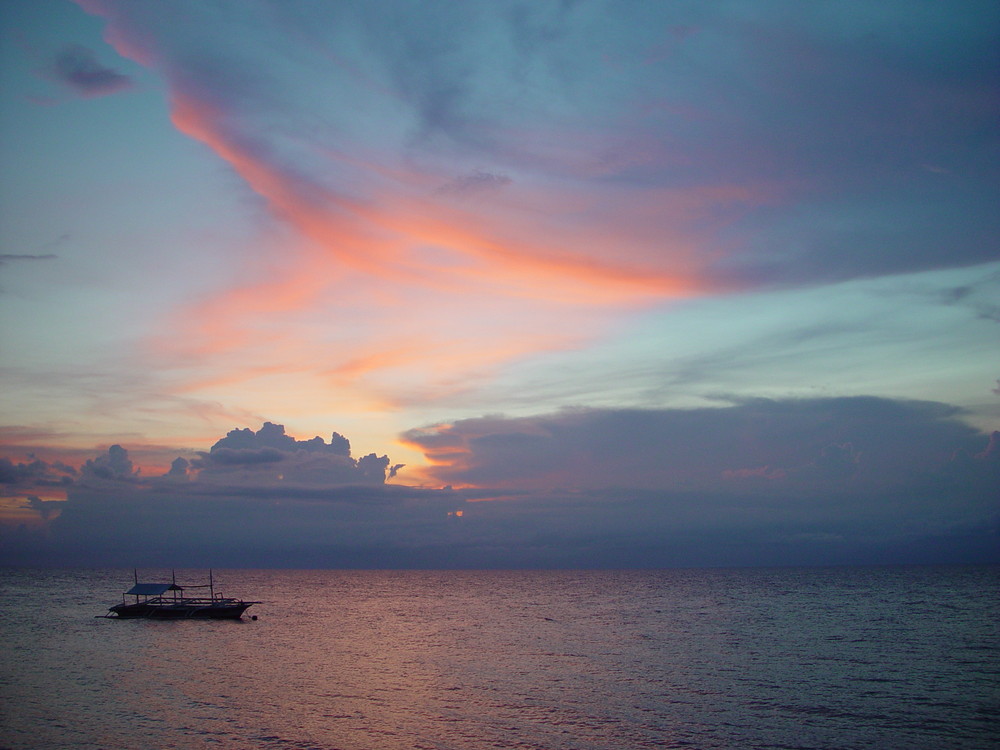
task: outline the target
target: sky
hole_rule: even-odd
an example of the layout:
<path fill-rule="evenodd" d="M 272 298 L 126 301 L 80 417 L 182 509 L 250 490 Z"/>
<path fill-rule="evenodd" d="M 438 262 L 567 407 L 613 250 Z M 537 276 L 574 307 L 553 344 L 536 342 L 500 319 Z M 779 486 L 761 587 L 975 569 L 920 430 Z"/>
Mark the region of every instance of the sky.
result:
<path fill-rule="evenodd" d="M 622 567 L 1000 562 L 1000 121 L 1000 6 L 993 2 L 624 2 L 188 0 L 5 0 L 0 9 L 0 564 L 269 567 Z"/>

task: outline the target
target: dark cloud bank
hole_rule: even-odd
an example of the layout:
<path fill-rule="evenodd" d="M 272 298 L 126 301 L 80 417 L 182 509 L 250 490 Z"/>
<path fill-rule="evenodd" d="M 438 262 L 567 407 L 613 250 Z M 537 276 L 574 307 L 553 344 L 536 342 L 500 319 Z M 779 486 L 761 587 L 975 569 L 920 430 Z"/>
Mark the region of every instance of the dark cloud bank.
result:
<path fill-rule="evenodd" d="M 756 400 L 691 410 L 571 410 L 525 418 L 486 417 L 411 431 L 403 437 L 432 457 L 441 489 L 387 484 L 395 469 L 386 456 L 351 457 L 349 441 L 336 433 L 329 439 L 296 440 L 268 422 L 258 431 L 234 430 L 197 458 L 178 458 L 164 476 L 142 477 L 119 445 L 79 467 L 0 461 L 5 492 L 52 519 L 36 530 L 3 528 L 1 561 L 8 564 L 344 567 L 626 567 L 830 564 L 1000 562 L 1000 432 L 988 437 L 961 422 L 959 410 L 940 403 L 844 398 L 782 401 Z M 45 484 L 70 488 L 60 513 L 31 493 Z"/>

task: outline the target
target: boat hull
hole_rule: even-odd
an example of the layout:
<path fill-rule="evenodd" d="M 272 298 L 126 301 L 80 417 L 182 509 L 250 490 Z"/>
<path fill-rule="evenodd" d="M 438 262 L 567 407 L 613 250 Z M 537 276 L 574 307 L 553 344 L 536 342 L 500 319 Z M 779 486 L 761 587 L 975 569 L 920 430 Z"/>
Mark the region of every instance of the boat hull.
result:
<path fill-rule="evenodd" d="M 192 618 L 205 619 L 240 619 L 252 603 L 237 602 L 233 603 L 196 605 L 182 604 L 156 604 L 144 602 L 139 603 L 119 604 L 109 608 L 109 612 L 120 618 L 182 619 Z"/>

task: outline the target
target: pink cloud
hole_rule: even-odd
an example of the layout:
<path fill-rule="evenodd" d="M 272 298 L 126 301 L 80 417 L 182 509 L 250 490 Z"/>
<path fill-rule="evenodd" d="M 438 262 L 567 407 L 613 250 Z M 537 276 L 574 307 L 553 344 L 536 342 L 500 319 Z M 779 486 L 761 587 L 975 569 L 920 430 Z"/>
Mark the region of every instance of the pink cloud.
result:
<path fill-rule="evenodd" d="M 147 29 L 130 21 L 128 9 L 91 0 L 83 6 L 110 18 L 108 38 L 120 52 L 164 71 L 171 89 L 171 117 L 178 130 L 206 144 L 266 200 L 274 213 L 292 225 L 329 257 L 385 279 L 430 284 L 489 283 L 498 294 L 498 282 L 512 294 L 543 299 L 562 298 L 599 305 L 641 298 L 653 300 L 701 292 L 695 237 L 656 236 L 659 229 L 722 200 L 752 200 L 744 188 L 721 188 L 727 193 L 623 193 L 619 202 L 611 204 L 568 183 L 540 190 L 505 176 L 522 198 L 487 208 L 455 206 L 419 190 L 421 182 L 443 183 L 440 175 L 395 169 L 388 173 L 376 157 L 358 159 L 359 144 L 319 154 L 338 173 L 338 162 L 349 166 L 368 183 L 335 189 L 278 162 L 270 145 L 252 132 L 227 96 L 178 67 Z M 537 132 L 503 132 L 504 142 L 526 144 L 525 158 L 537 159 L 538 153 L 557 148 L 553 160 L 566 165 L 580 164 L 597 150 L 595 166 L 602 173 L 608 161 L 663 162 L 664 154 L 649 152 L 659 147 L 655 138 L 638 146 L 634 143 L 606 144 L 607 137 L 562 131 L 541 135 Z M 476 262 L 447 268 L 422 263 L 414 248 L 437 244 Z M 580 221 L 583 211 L 595 217 Z M 574 206 L 564 198 L 576 194 Z M 570 223 L 560 218 L 572 211 Z"/>

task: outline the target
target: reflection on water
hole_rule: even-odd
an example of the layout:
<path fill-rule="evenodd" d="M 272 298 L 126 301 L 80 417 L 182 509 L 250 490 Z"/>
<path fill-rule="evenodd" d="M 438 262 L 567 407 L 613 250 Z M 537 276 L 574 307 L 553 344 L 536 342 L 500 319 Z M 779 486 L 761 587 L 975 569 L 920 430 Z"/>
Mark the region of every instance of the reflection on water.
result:
<path fill-rule="evenodd" d="M 148 747 L 401 748 L 886 747 L 912 748 L 989 747 L 997 718 L 997 569 L 894 569 L 874 570 L 610 572 L 446 572 L 233 571 L 215 574 L 228 593 L 261 599 L 257 621 L 116 621 L 93 618 L 119 598 L 131 575 L 118 571 L 3 572 L 0 747 Z"/>

